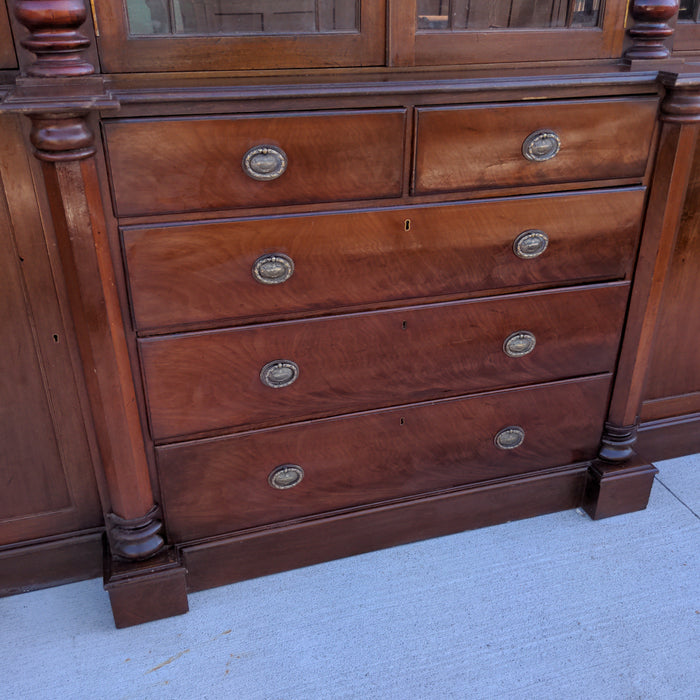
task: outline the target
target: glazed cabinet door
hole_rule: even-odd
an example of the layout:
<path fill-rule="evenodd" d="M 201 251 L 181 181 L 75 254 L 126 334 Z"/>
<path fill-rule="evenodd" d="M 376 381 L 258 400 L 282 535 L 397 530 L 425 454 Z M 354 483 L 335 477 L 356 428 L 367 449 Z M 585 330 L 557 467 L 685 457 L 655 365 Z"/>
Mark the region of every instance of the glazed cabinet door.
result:
<path fill-rule="evenodd" d="M 700 49 L 700 0 L 681 0 L 677 23 L 673 41 L 673 50 L 675 54 L 682 54 L 697 53 Z"/>
<path fill-rule="evenodd" d="M 5 3 L 0 3 L 0 70 L 13 69 L 17 68 L 17 63 L 7 9 Z"/>
<path fill-rule="evenodd" d="M 95 7 L 99 47 L 103 70 L 107 72 L 211 70 L 230 70 L 316 68 L 382 65 L 385 57 L 385 0 L 204 0 L 101 0 Z"/>
<path fill-rule="evenodd" d="M 391 59 L 394 65 L 433 65 L 507 63 L 531 61 L 609 58 L 621 54 L 627 0 L 493 0 L 408 0 L 391 4 Z"/>

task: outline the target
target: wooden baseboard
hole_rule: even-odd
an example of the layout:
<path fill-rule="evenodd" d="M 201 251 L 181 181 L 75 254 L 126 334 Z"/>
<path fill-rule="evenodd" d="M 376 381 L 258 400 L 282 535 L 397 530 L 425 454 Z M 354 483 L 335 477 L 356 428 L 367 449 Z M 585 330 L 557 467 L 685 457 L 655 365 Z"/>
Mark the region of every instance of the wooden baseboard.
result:
<path fill-rule="evenodd" d="M 0 596 L 6 596 L 102 576 L 102 544 L 103 530 L 99 528 L 53 538 L 24 543 L 20 546 L 0 548 Z"/>
<path fill-rule="evenodd" d="M 182 547 L 181 554 L 187 573 L 188 591 L 196 591 L 406 543 L 577 507 L 581 504 L 587 477 L 588 465 L 577 465 L 528 476 L 448 492 L 393 504 L 269 528 L 262 528 L 232 537 Z"/>
<path fill-rule="evenodd" d="M 644 422 L 640 426 L 635 450 L 647 460 L 654 462 L 700 452 L 700 412 L 686 415 Z"/>

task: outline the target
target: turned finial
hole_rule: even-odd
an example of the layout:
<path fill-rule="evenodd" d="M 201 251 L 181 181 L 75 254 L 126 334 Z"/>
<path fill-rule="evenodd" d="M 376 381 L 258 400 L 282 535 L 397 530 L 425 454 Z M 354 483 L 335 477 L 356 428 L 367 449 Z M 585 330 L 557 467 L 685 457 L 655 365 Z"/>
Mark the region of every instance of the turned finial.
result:
<path fill-rule="evenodd" d="M 21 24 L 28 29 L 29 33 L 21 42 L 22 46 L 37 56 L 37 61 L 27 69 L 27 75 L 37 77 L 71 77 L 88 75 L 94 73 L 94 67 L 82 57 L 82 53 L 90 44 L 90 40 L 78 30 L 84 23 L 87 17 L 87 10 L 84 0 L 15 0 L 15 15 Z"/>
<path fill-rule="evenodd" d="M 633 39 L 633 44 L 625 53 L 625 58 L 633 60 L 662 59 L 668 57 L 670 52 L 663 42 L 674 33 L 674 29 L 667 24 L 679 11 L 679 0 L 632 0 L 630 8 L 630 14 L 634 22 L 628 30 L 628 34 Z"/>

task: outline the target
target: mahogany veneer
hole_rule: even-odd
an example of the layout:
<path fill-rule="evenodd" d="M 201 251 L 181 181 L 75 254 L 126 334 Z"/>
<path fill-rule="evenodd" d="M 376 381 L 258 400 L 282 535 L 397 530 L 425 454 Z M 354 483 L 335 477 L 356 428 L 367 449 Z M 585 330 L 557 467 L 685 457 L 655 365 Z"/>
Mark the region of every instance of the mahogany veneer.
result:
<path fill-rule="evenodd" d="M 618 285 L 510 296 L 301 321 L 149 339 L 140 343 L 152 434 L 157 442 L 183 435 L 223 429 L 236 429 L 281 423 L 498 388 L 609 371 L 614 368 L 629 287 L 623 283 Z M 289 386 L 271 388 L 261 382 L 261 369 L 273 360 L 290 360 L 299 366 L 299 377 Z M 503 351 L 507 338 L 520 330 L 534 334 L 537 343 L 532 351 L 523 357 L 510 357 Z"/>
<path fill-rule="evenodd" d="M 142 333 L 178 326 L 270 319 L 284 315 L 323 311 L 424 297 L 476 293 L 510 287 L 628 278 L 632 270 L 645 193 L 640 187 L 627 189 L 541 197 L 526 197 L 443 206 L 435 205 L 341 213 L 180 224 L 163 227 L 126 226 L 122 232 L 135 325 Z M 294 273 L 284 284 L 268 285 L 255 281 L 252 271 L 257 260 L 265 254 L 283 254 L 293 259 Z M 550 240 L 545 254 L 531 259 L 518 258 L 512 247 L 517 237 L 527 230 L 543 230 Z"/>
<path fill-rule="evenodd" d="M 622 177 L 641 177 L 645 172 L 658 101 L 649 98 L 637 100 L 581 101 L 509 105 L 481 105 L 477 107 L 420 108 L 417 112 L 417 128 L 415 192 L 422 193 L 542 183 L 562 183 L 569 181 Z M 540 130 L 551 130 L 557 133 L 561 141 L 560 153 L 544 162 L 530 162 L 523 158 L 523 143 L 530 134 Z"/>
<path fill-rule="evenodd" d="M 259 205 L 320 202 L 398 196 L 401 191 L 405 112 L 401 110 L 377 110 L 228 118 L 114 121 L 104 127 L 113 185 L 116 211 L 120 215 L 197 211 Z M 255 181 L 244 173 L 241 164 L 247 150 L 260 145 L 271 145 L 281 147 L 289 159 L 287 169 L 279 179 L 266 182 Z"/>
<path fill-rule="evenodd" d="M 610 374 L 592 378 L 415 405 L 243 434 L 233 437 L 157 448 L 168 528 L 175 541 L 180 542 L 351 506 L 359 506 L 590 459 L 596 456 L 610 385 Z M 274 468 L 286 464 L 299 465 L 305 474 L 297 487 L 286 490 L 271 489 L 267 478 Z M 499 431 L 512 425 L 520 426 L 526 434 L 521 448 L 500 450 L 493 441 Z"/>
<path fill-rule="evenodd" d="M 672 57 L 676 0 L 631 3 L 609 0 L 588 14 L 568 3 L 470 2 L 470 16 L 443 31 L 433 16 L 418 21 L 415 0 L 301 3 L 303 17 L 280 16 L 273 2 L 260 3 L 262 24 L 176 4 L 160 19 L 154 4 L 113 0 L 12 0 L 12 20 L 0 11 L 0 198 L 0 265 L 10 285 L 0 307 L 5 332 L 2 470 L 7 482 L 0 494 L 0 591 L 9 592 L 39 585 L 89 574 L 105 520 L 104 575 L 117 627 L 186 612 L 188 591 L 468 528 L 582 506 L 596 519 L 645 507 L 655 472 L 643 450 L 657 458 L 697 448 L 700 387 L 695 386 L 698 161 L 693 159 L 700 122 L 700 71 Z M 688 53 L 688 30 L 678 46 Z"/>

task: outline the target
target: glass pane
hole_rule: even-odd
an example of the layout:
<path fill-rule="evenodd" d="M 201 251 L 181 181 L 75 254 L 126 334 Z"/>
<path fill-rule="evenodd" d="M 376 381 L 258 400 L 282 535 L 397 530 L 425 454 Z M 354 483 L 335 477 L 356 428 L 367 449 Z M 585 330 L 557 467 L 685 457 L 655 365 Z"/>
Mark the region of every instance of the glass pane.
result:
<path fill-rule="evenodd" d="M 130 35 L 181 35 L 194 34 L 205 35 L 308 34 L 326 32 L 355 32 L 358 28 L 357 0 L 126 0 Z"/>
<path fill-rule="evenodd" d="M 698 11 L 700 8 L 700 2 L 697 0 L 681 0 L 679 14 L 679 20 L 693 21 L 698 22 Z"/>
<path fill-rule="evenodd" d="M 599 25 L 601 0 L 418 0 L 418 30 L 473 30 L 543 28 L 595 27 Z"/>

